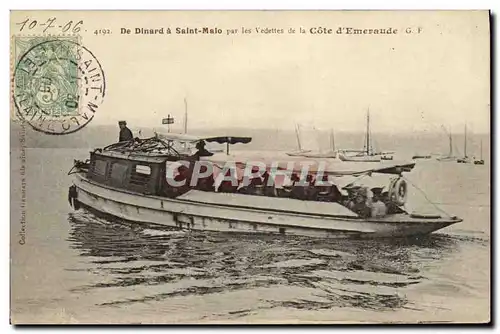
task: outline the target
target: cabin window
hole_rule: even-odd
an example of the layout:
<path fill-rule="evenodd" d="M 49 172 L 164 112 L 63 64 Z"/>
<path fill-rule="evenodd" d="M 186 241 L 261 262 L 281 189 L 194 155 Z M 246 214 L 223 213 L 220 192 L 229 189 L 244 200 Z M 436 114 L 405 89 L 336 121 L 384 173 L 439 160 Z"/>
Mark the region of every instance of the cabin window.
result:
<path fill-rule="evenodd" d="M 136 165 L 135 168 L 135 172 L 139 174 L 147 175 L 151 175 L 151 170 L 150 166 L 142 165 Z"/>
<path fill-rule="evenodd" d="M 94 164 L 93 173 L 96 175 L 103 176 L 103 178 L 106 174 L 107 165 L 107 161 L 96 159 L 94 162 Z"/>
<path fill-rule="evenodd" d="M 124 164 L 118 163 L 114 163 L 111 165 L 110 176 L 111 180 L 116 182 L 119 183 L 123 183 L 127 175 L 127 172 L 128 166 Z"/>
<path fill-rule="evenodd" d="M 146 165 L 136 165 L 133 170 L 131 174 L 130 183 L 133 184 L 142 186 L 146 184 L 150 181 L 151 175 L 151 167 Z"/>

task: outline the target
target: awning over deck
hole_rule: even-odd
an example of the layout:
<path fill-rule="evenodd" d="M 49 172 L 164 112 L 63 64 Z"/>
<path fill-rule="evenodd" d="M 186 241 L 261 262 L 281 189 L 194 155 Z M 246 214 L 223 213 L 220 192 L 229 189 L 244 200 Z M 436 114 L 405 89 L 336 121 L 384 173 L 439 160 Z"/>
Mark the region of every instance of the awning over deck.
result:
<path fill-rule="evenodd" d="M 227 143 L 232 144 L 242 143 L 245 144 L 249 143 L 252 139 L 251 137 L 231 136 L 215 136 L 217 137 L 209 136 L 198 136 L 183 134 L 169 133 L 165 134 L 157 133 L 157 137 L 164 140 L 171 141 L 176 141 L 182 143 L 195 143 L 199 141 L 214 142 L 221 144 Z"/>
<path fill-rule="evenodd" d="M 303 168 L 307 167 L 309 173 L 316 173 L 322 170 L 324 175 L 342 176 L 343 175 L 362 175 L 371 173 L 392 174 L 400 174 L 403 172 L 410 172 L 415 166 L 414 162 L 397 161 L 383 162 L 334 162 L 318 159 L 306 159 L 299 157 L 290 157 L 285 161 L 275 161 L 269 158 L 265 159 L 259 158 L 245 161 L 236 159 L 229 157 L 225 160 L 220 157 L 208 157 L 204 159 L 209 161 L 221 167 L 228 163 L 236 165 L 236 167 L 243 169 L 248 165 L 255 166 L 259 163 L 264 163 L 268 172 L 274 167 L 278 170 L 290 170 L 294 173 L 300 173 Z"/>

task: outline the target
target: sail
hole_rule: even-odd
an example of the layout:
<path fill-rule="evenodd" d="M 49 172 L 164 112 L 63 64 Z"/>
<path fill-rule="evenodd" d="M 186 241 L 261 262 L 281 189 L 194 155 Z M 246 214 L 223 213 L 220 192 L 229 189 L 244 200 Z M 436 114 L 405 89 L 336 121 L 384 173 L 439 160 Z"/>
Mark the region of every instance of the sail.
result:
<path fill-rule="evenodd" d="M 446 154 L 441 155 L 443 156 L 436 158 L 439 160 L 444 161 L 453 160 L 454 158 L 454 154 L 453 156 L 454 151 L 453 146 L 453 138 L 451 132 L 452 131 L 448 129 L 443 125 L 441 125 L 441 127 L 446 134 L 448 138 L 448 153 Z"/>

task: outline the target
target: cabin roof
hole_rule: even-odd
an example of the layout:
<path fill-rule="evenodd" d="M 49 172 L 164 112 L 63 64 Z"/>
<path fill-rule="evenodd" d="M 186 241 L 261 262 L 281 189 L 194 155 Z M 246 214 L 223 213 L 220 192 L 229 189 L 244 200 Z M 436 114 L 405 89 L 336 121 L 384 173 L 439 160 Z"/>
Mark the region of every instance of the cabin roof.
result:
<path fill-rule="evenodd" d="M 124 152 L 114 151 L 103 151 L 101 152 L 95 152 L 96 155 L 112 158 L 123 159 L 132 161 L 136 161 L 150 163 L 164 163 L 168 160 L 168 155 L 163 155 L 153 154 L 149 155 L 145 153 Z"/>

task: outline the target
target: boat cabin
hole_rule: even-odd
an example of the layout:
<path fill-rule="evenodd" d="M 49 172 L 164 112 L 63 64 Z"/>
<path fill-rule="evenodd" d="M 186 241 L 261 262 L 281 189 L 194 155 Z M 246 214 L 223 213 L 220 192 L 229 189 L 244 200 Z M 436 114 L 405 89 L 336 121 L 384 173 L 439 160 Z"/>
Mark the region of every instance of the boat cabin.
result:
<path fill-rule="evenodd" d="M 174 157 L 162 155 L 151 156 L 135 154 L 126 154 L 118 152 L 113 152 L 103 151 L 101 152 L 91 152 L 89 168 L 87 174 L 87 178 L 101 184 L 145 194 L 154 195 L 160 195 L 164 192 L 164 188 L 166 175 L 166 165 L 167 161 L 177 161 L 180 159 Z M 195 158 L 187 157 L 183 157 L 184 160 L 195 160 Z"/>
<path fill-rule="evenodd" d="M 175 134 L 168 134 L 137 141 L 116 143 L 90 153 L 90 161 L 86 172 L 87 178 L 101 184 L 144 194 L 174 196 L 179 194 L 175 192 L 171 193 L 166 181 L 167 162 L 183 161 L 194 162 L 200 159 L 200 154 L 190 155 L 178 152 L 173 146 L 173 142 L 190 143 L 209 142 L 226 143 L 228 147 L 232 144 L 241 143 L 247 144 L 251 141 L 251 137 L 233 137 L 229 136 L 215 137 L 200 137 Z M 194 167 L 194 163 L 190 163 L 190 169 Z M 229 148 L 226 153 L 229 154 Z"/>
<path fill-rule="evenodd" d="M 238 177 L 238 185 L 234 185 L 231 181 L 216 181 L 213 173 L 211 177 L 200 178 L 195 186 L 190 185 L 196 161 L 200 160 L 200 154 L 187 155 L 178 153 L 166 142 L 156 139 L 149 139 L 132 145 L 121 144 L 93 151 L 90 155 L 90 160 L 86 165 L 86 169 L 80 170 L 86 173 L 88 179 L 100 184 L 141 194 L 167 197 L 171 198 L 179 196 L 193 189 L 212 192 L 235 193 L 275 197 L 288 197 L 294 199 L 317 201 L 337 202 L 355 211 L 358 206 L 360 211 L 365 212 L 367 208 L 365 204 L 371 202 L 370 190 L 375 187 L 368 185 L 355 186 L 356 181 L 347 179 L 348 183 L 341 187 L 335 184 L 324 186 L 316 184 L 315 175 L 319 166 L 310 166 L 308 180 L 312 184 L 302 186 L 297 178 L 302 169 L 300 160 L 294 168 L 292 175 L 293 183 L 269 186 L 266 177 L 270 177 L 269 170 L 265 176 L 256 177 L 247 185 L 239 182 L 243 179 Z M 394 179 L 390 177 L 387 191 L 383 192 L 381 187 L 376 199 L 384 203 L 389 213 L 397 213 L 402 211 L 397 208 L 402 206 L 406 200 L 406 183 L 401 178 L 401 173 L 412 169 L 416 163 L 363 165 L 343 162 L 334 166 L 327 166 L 322 177 L 335 176 L 350 176 L 356 179 L 362 175 L 380 174 L 397 175 Z M 172 166 L 168 163 L 173 163 L 186 160 L 190 165 L 181 169 L 181 163 L 177 168 L 177 176 L 168 176 Z M 234 143 L 241 142 L 241 138 L 225 137 L 218 137 L 215 141 Z M 174 186 L 166 177 L 172 177 L 176 182 L 185 180 L 184 185 Z M 241 172 L 247 165 L 243 162 L 236 162 L 236 168 Z M 208 159 L 218 168 L 225 163 L 214 159 Z M 266 162 L 266 166 L 273 165 Z M 278 168 L 284 168 L 278 164 Z"/>

